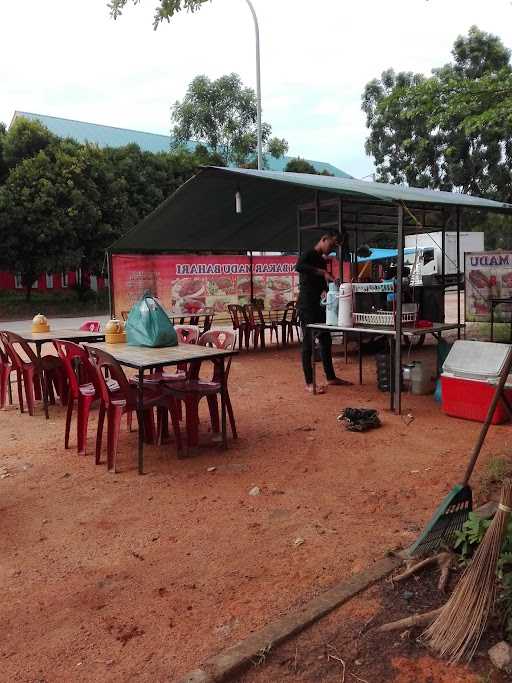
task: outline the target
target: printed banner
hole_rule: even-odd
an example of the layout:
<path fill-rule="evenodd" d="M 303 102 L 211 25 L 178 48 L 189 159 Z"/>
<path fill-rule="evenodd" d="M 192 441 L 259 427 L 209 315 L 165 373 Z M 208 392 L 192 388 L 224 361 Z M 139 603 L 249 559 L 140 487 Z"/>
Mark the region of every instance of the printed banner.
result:
<path fill-rule="evenodd" d="M 120 316 L 122 311 L 128 311 L 147 289 L 160 299 L 164 307 L 172 313 L 190 314 L 212 308 L 216 313 L 228 315 L 227 305 L 233 303 L 245 304 L 251 300 L 251 269 L 249 256 L 145 255 L 134 255 L 114 254 L 112 258 L 112 283 L 113 305 L 116 316 Z M 278 256 L 253 256 L 253 297 L 265 300 L 265 308 L 279 308 L 298 296 L 298 275 L 294 270 L 297 258 L 293 256 Z"/>
<path fill-rule="evenodd" d="M 490 322 L 491 314 L 491 307 L 490 300 L 494 298 L 512 297 L 512 252 L 501 251 L 497 252 L 469 252 L 465 254 L 465 322 Z M 512 304 L 501 304 L 495 308 L 494 318 L 496 322 L 511 322 Z"/>

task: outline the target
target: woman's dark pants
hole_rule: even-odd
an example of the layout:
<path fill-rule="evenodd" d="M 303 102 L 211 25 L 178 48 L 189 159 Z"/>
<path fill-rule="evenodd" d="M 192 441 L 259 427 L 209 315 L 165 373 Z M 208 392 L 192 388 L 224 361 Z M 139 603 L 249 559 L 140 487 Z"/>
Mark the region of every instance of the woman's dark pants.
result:
<path fill-rule="evenodd" d="M 322 309 L 313 310 L 303 309 L 299 309 L 299 316 L 301 324 L 302 334 L 303 339 L 302 344 L 302 362 L 305 379 L 306 384 L 313 384 L 313 370 L 312 366 L 313 350 L 312 338 L 311 330 L 306 326 L 309 324 L 325 324 L 325 311 Z M 317 337 L 319 341 L 322 360 L 325 374 L 328 381 L 336 378 L 332 360 L 332 343 L 330 331 L 317 333 Z"/>

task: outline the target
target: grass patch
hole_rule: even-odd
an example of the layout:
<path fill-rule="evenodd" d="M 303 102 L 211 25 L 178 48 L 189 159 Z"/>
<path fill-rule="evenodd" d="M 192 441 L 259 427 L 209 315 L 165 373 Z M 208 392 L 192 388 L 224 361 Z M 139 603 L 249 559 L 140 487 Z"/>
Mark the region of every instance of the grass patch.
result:
<path fill-rule="evenodd" d="M 494 491 L 500 487 L 504 479 L 512 475 L 512 462 L 504 456 L 495 455 L 489 460 L 482 475 L 480 485 L 480 494 L 484 500 L 488 499 Z"/>
<path fill-rule="evenodd" d="M 103 315 L 108 314 L 108 290 L 103 290 L 97 293 L 92 290 L 79 294 L 73 289 L 56 292 L 40 292 L 34 291 L 30 301 L 25 301 L 25 293 L 20 291 L 0 291 L 0 320 L 30 319 L 38 313 L 42 313 L 50 317 L 82 315 Z"/>

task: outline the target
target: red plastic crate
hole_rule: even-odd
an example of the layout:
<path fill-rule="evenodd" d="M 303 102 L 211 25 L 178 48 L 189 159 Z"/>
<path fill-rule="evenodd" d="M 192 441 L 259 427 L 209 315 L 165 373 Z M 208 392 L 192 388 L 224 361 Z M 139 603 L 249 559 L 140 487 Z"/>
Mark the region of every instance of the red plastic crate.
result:
<path fill-rule="evenodd" d="M 452 416 L 475 421 L 484 422 L 495 391 L 496 386 L 485 381 L 459 378 L 447 375 L 441 375 L 442 395 L 442 408 L 445 413 Z M 501 399 L 494 412 L 492 424 L 501 424 L 510 420 Z M 512 389 L 505 389 L 506 396 L 512 403 Z"/>

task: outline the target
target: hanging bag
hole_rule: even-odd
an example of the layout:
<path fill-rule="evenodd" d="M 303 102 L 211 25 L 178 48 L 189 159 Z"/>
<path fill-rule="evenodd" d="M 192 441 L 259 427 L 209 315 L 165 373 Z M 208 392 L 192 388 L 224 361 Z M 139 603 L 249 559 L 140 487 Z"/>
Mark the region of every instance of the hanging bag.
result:
<path fill-rule="evenodd" d="M 177 334 L 167 314 L 157 299 L 147 291 L 143 296 L 131 309 L 128 316 L 125 327 L 127 339 L 127 343 L 134 346 L 157 347 L 165 347 L 176 346 L 178 343 Z"/>

